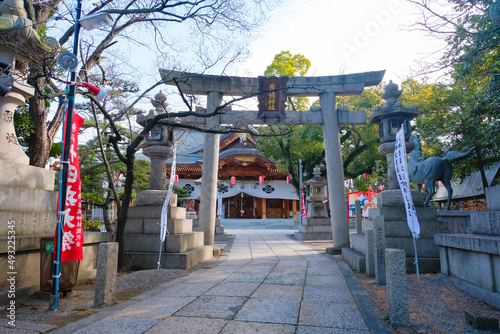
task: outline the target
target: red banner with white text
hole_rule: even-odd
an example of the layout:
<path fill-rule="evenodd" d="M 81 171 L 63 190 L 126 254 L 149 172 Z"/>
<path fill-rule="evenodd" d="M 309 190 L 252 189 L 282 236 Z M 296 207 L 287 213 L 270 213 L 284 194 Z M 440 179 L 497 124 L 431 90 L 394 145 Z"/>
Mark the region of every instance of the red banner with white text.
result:
<path fill-rule="evenodd" d="M 85 119 L 78 114 L 74 114 L 71 139 L 70 156 L 67 186 L 67 191 L 64 215 L 65 214 L 62 238 L 61 261 L 67 261 L 82 260 L 83 233 L 81 210 L 81 188 L 80 171 L 78 151 L 78 132 Z M 57 239 L 57 231 L 56 233 L 56 241 Z"/>

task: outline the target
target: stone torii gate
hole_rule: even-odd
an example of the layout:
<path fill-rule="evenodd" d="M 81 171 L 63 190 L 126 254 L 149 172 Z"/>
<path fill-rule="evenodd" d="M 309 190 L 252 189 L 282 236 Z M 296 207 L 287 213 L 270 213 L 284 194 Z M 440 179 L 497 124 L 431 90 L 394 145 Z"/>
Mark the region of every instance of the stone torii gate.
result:
<path fill-rule="evenodd" d="M 310 77 L 288 77 L 282 87 L 287 97 L 320 97 L 320 110 L 300 111 L 288 111 L 278 118 L 260 117 L 260 111 L 248 111 L 226 110 L 215 117 L 187 117 L 182 119 L 182 123 L 203 126 L 210 129 L 217 129 L 224 124 L 254 124 L 323 125 L 323 131 L 325 150 L 333 240 L 333 245 L 336 250 L 350 246 L 341 148 L 339 133 L 339 124 L 366 124 L 365 111 L 349 111 L 345 108 L 337 109 L 335 96 L 360 95 L 366 87 L 378 85 L 382 80 L 386 70 L 380 71 L 332 76 Z M 207 95 L 207 106 L 205 112 L 211 115 L 221 104 L 223 96 L 254 96 L 264 93 L 259 78 L 207 75 L 165 70 L 159 70 L 165 85 L 177 85 L 183 94 Z M 205 138 L 202 172 L 202 186 L 200 202 L 199 229 L 205 233 L 205 245 L 213 245 L 216 218 L 217 180 L 219 149 L 219 134 L 206 133 Z"/>

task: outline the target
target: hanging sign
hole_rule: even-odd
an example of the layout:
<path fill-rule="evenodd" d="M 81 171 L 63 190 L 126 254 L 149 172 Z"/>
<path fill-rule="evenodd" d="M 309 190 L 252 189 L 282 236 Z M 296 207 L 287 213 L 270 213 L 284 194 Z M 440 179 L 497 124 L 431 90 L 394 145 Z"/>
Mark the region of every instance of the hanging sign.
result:
<path fill-rule="evenodd" d="M 302 210 L 302 216 L 303 218 L 307 218 L 307 210 L 305 204 L 304 195 L 301 196 Z"/>
<path fill-rule="evenodd" d="M 83 251 L 83 231 L 81 213 L 81 192 L 80 171 L 78 151 L 78 132 L 85 119 L 76 113 L 73 116 L 73 121 L 71 139 L 69 166 L 67 184 L 66 200 L 64 214 L 64 221 L 62 237 L 61 257 L 61 261 L 68 261 L 81 260 Z M 57 241 L 57 232 L 55 240 Z"/>

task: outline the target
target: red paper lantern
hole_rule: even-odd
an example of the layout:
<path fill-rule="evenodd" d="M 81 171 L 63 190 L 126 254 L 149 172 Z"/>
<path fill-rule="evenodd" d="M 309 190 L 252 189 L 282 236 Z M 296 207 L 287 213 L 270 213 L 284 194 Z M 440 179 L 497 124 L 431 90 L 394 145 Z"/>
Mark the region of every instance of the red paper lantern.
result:
<path fill-rule="evenodd" d="M 425 188 L 426 187 L 425 184 L 422 184 L 422 188 Z"/>
<path fill-rule="evenodd" d="M 264 182 L 264 176 L 259 176 L 259 184 L 263 184 Z"/>
<path fill-rule="evenodd" d="M 368 173 L 364 173 L 364 178 L 367 179 L 368 177 Z"/>
<path fill-rule="evenodd" d="M 382 192 L 383 189 L 383 186 L 381 185 L 380 184 L 379 188 Z"/>
<path fill-rule="evenodd" d="M 179 179 L 179 178 L 177 174 L 175 174 L 174 177 L 174 183 L 177 183 Z"/>
<path fill-rule="evenodd" d="M 232 176 L 230 180 L 232 181 L 230 181 L 233 186 L 236 182 L 236 177 Z"/>
<path fill-rule="evenodd" d="M 291 177 L 290 176 L 287 176 L 286 180 L 288 185 L 289 183 L 290 185 Z"/>

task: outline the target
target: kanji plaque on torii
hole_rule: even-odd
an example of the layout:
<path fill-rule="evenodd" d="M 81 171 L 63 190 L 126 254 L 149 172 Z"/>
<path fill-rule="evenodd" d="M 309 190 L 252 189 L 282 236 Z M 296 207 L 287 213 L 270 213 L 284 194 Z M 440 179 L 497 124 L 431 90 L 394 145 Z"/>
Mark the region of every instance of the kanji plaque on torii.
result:
<path fill-rule="evenodd" d="M 286 86 L 288 77 L 259 77 L 259 89 L 262 93 L 258 94 L 259 110 L 258 117 L 262 119 L 273 118 L 277 118 L 281 119 L 286 117 L 285 107 L 286 97 Z"/>
<path fill-rule="evenodd" d="M 342 158 L 339 131 L 339 124 L 366 124 L 366 116 L 364 111 L 349 111 L 345 108 L 336 109 L 336 96 L 356 95 L 361 94 L 366 87 L 377 85 L 382 81 L 385 71 L 370 72 L 330 76 L 312 77 L 289 77 L 281 91 L 286 91 L 286 96 L 295 96 L 302 97 L 319 96 L 321 109 L 305 111 L 285 111 L 285 117 L 271 119 L 258 117 L 260 111 L 245 110 L 241 111 L 227 109 L 213 117 L 186 117 L 180 121 L 185 124 L 194 124 L 212 130 L 218 130 L 221 124 L 268 124 L 285 123 L 289 125 L 298 124 L 316 124 L 323 125 L 323 132 L 328 183 L 333 243 L 335 250 L 350 246 Z M 255 96 L 263 93 L 258 78 L 248 78 L 232 76 L 203 75 L 192 73 L 164 70 L 159 71 L 164 83 L 168 85 L 176 85 L 184 94 L 207 95 L 206 114 L 213 114 L 221 104 L 223 95 L 230 96 Z M 215 228 L 217 189 L 217 177 L 219 150 L 219 134 L 206 133 L 202 177 L 202 192 L 200 200 L 200 211 L 199 230 L 205 232 L 205 245 L 213 245 Z"/>

